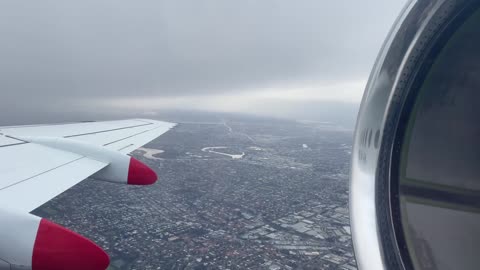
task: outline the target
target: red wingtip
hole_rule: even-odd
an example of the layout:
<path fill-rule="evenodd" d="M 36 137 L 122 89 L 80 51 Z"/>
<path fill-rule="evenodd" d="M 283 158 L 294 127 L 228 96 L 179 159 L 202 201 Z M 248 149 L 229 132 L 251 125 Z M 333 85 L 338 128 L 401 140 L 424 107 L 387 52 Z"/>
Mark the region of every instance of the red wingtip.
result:
<path fill-rule="evenodd" d="M 135 159 L 136 158 L 131 158 L 130 161 L 129 169 L 128 174 L 128 184 L 135 185 L 149 185 L 155 183 L 157 180 L 157 176 L 155 172 L 150 168 L 141 162 Z"/>
<path fill-rule="evenodd" d="M 40 223 L 34 245 L 32 259 L 32 270 L 41 270 L 45 269 L 56 270 L 66 269 L 77 270 L 83 270 L 88 269 L 97 270 L 105 270 L 109 265 L 110 260 L 108 254 L 90 240 L 78 234 L 42 218 Z"/>

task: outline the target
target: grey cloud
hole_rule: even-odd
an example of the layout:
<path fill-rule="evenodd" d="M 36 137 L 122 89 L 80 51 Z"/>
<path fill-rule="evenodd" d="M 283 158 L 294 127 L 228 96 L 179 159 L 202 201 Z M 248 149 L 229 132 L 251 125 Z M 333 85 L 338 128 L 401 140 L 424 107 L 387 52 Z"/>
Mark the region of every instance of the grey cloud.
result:
<path fill-rule="evenodd" d="M 56 106 L 67 98 L 80 98 L 140 96 L 205 95 L 294 82 L 338 81 L 362 78 L 367 76 L 382 41 L 404 2 L 376 0 L 362 1 L 345 0 L 333 1 L 305 0 L 301 1 L 261 0 L 224 1 L 220 0 L 192 1 L 153 1 L 89 0 L 79 1 L 1 1 L 0 6 L 0 88 L 2 92 L 1 106 L 7 106 L 26 98 L 31 99 L 27 107 L 47 108 Z M 49 101 L 49 106 L 38 105 Z"/>

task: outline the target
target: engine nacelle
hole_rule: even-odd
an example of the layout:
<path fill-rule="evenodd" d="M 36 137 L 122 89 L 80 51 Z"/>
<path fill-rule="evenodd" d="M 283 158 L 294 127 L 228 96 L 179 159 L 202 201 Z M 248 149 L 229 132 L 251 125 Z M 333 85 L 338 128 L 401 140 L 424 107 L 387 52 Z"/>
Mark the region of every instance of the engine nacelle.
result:
<path fill-rule="evenodd" d="M 480 2 L 468 0 L 410 0 L 407 4 L 388 37 L 378 57 L 366 88 L 358 118 L 352 157 L 350 208 L 353 241 L 358 268 L 364 270 L 417 269 L 478 269 L 480 264 L 480 178 L 479 120 L 480 110 Z"/>
<path fill-rule="evenodd" d="M 32 143 L 38 144 L 60 150 L 74 153 L 109 164 L 108 166 L 91 176 L 92 178 L 105 181 L 135 185 L 149 185 L 155 183 L 157 179 L 157 175 L 153 170 L 141 162 L 130 156 L 111 150 L 107 148 L 67 138 L 55 137 L 37 137 L 24 136 L 15 138 Z"/>
<path fill-rule="evenodd" d="M 91 241 L 78 234 L 45 219 L 40 218 L 30 214 L 12 212 L 2 209 L 0 211 L 0 240 L 5 244 L 0 245 L 0 270 L 49 269 L 57 270 L 64 269 L 106 269 L 109 264 L 109 257 L 101 248 Z"/>

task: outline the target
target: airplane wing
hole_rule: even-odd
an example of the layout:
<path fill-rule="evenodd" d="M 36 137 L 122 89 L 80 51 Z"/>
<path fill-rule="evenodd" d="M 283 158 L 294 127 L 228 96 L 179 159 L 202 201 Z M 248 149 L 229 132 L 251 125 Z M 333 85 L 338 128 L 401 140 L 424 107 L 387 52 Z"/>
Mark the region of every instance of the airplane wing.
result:
<path fill-rule="evenodd" d="M 68 124 L 0 127 L 0 238 L 4 244 L 0 244 L 0 269 L 58 269 L 105 269 L 108 264 L 108 255 L 91 241 L 54 223 L 29 214 L 33 210 L 88 177 L 113 182 L 138 185 L 153 184 L 157 178 L 155 172 L 142 163 L 127 154 L 156 138 L 176 125 L 172 123 L 142 119 L 117 121 L 76 123 Z"/>

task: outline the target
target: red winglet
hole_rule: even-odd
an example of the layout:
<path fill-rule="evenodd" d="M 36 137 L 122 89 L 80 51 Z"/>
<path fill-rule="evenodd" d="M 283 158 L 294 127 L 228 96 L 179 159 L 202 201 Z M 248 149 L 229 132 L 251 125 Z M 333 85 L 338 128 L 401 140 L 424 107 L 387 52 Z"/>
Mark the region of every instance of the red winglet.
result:
<path fill-rule="evenodd" d="M 56 270 L 68 269 L 75 270 L 83 270 L 87 269 L 96 270 L 105 270 L 108 266 L 110 261 L 108 254 L 90 240 L 78 234 L 42 218 L 40 223 L 34 245 L 32 259 L 32 270 L 41 270 L 45 269 Z"/>
<path fill-rule="evenodd" d="M 158 178 L 156 173 L 150 168 L 141 162 L 134 158 L 131 158 L 130 161 L 128 175 L 127 183 L 133 185 L 148 185 L 152 184 L 156 182 Z"/>

